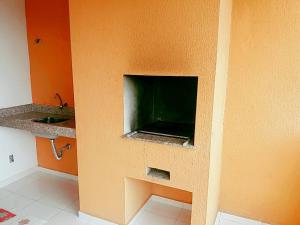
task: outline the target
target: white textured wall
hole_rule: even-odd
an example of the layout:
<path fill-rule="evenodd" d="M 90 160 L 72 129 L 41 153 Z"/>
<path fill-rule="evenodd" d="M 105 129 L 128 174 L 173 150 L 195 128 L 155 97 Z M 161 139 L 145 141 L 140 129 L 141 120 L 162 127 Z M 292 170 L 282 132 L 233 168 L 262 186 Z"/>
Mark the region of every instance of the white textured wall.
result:
<path fill-rule="evenodd" d="M 31 103 L 32 101 L 29 71 L 29 59 L 27 43 L 26 21 L 24 0 L 0 0 L 0 97 L 0 108 L 10 107 L 12 106 Z"/>
<path fill-rule="evenodd" d="M 24 0 L 0 0 L 0 108 L 4 108 L 18 105 L 27 104 L 32 102 L 29 67 L 29 60 L 27 42 L 25 10 L 25 4 Z M 28 132 L 12 129 L 0 127 L 0 182 L 10 177 L 15 174 L 22 172 L 37 165 L 35 143 L 34 137 Z M 10 154 L 14 154 L 15 158 L 15 163 L 9 164 L 8 157 Z"/>

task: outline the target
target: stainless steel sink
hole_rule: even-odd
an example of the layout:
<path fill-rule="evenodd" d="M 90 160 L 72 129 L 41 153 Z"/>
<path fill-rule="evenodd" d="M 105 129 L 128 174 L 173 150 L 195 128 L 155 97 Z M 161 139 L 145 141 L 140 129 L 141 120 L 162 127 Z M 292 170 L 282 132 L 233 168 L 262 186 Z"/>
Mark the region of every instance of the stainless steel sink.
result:
<path fill-rule="evenodd" d="M 31 121 L 35 122 L 49 124 L 59 123 L 62 122 L 70 120 L 68 119 L 70 118 L 66 118 L 52 117 L 44 117 L 46 118 L 35 119 Z"/>

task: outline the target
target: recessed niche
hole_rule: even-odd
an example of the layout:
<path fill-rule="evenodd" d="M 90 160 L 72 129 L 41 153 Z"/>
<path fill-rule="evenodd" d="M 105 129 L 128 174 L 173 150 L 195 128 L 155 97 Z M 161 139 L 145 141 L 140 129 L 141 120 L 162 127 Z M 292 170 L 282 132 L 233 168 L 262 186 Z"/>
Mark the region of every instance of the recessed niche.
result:
<path fill-rule="evenodd" d="M 148 167 L 146 172 L 147 174 L 147 176 L 159 179 L 168 180 L 170 180 L 170 172 L 168 171 L 155 168 Z"/>
<path fill-rule="evenodd" d="M 195 124 L 197 95 L 198 81 L 198 77 L 194 76 L 162 76 L 124 75 L 124 131 L 125 137 L 138 139 L 168 144 L 174 144 L 184 146 L 194 145 Z"/>
<path fill-rule="evenodd" d="M 165 216 L 167 219 L 167 224 L 182 224 L 189 225 L 191 224 L 192 208 L 192 193 L 188 191 L 171 187 L 166 186 L 153 183 L 146 181 L 126 177 L 124 182 L 125 186 L 125 224 L 142 224 L 146 223 L 150 221 L 157 221 L 157 217 L 163 219 Z M 151 224 L 166 224 L 160 220 L 161 222 L 156 223 L 154 222 Z M 146 218 L 147 221 L 143 220 Z"/>

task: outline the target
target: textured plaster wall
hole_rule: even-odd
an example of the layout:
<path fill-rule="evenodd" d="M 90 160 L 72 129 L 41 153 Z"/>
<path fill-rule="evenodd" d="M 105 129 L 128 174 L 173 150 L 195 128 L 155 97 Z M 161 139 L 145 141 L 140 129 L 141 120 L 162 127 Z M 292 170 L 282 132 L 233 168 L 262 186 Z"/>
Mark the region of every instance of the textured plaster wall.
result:
<path fill-rule="evenodd" d="M 221 208 L 227 212 L 268 222 L 272 224 L 287 225 L 300 225 L 300 166 L 299 162 L 300 158 L 300 52 L 300 2 L 293 0 L 233 0 L 233 16 L 231 49 L 230 68 L 225 119 L 223 170 L 221 202 Z"/>
<path fill-rule="evenodd" d="M 214 90 L 214 98 L 212 126 L 211 146 L 210 153 L 210 173 L 209 180 L 208 201 L 207 220 L 207 224 L 213 225 L 215 221 L 215 217 L 219 210 L 219 204 L 221 185 L 222 156 L 223 144 L 223 123 L 224 119 L 228 74 L 229 54 L 231 30 L 232 0 L 221 0 L 220 3 L 219 29 L 218 34 L 218 42 L 216 70 L 215 83 Z"/>
<path fill-rule="evenodd" d="M 80 186 L 81 210 L 86 213 L 124 225 L 132 215 L 128 212 L 129 206 L 125 207 L 125 197 L 124 178 L 129 177 L 144 180 L 185 190 L 193 193 L 193 208 L 192 225 L 206 225 L 206 220 L 210 149 L 214 87 L 214 80 L 216 69 L 219 15 L 219 1 L 215 0 L 159 1 L 117 1 L 105 0 L 101 1 L 91 0 L 87 1 L 71 0 L 70 5 L 71 37 L 73 62 L 77 128 Z M 152 143 L 122 139 L 123 129 L 123 74 L 192 75 L 199 76 L 198 87 L 195 150 L 180 148 Z M 147 166 L 171 171 L 171 181 L 162 181 L 148 178 L 145 173 Z M 130 212 L 136 211 L 131 207 Z"/>

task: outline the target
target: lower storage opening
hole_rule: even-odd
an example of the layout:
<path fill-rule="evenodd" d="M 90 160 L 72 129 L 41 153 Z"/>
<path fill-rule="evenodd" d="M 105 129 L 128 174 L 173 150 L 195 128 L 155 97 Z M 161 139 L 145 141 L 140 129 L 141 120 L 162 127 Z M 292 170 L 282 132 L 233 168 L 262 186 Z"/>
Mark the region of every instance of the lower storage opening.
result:
<path fill-rule="evenodd" d="M 150 224 L 161 225 L 166 225 L 170 224 L 174 225 L 178 224 L 183 225 L 191 225 L 192 205 L 192 193 L 187 191 L 170 187 L 132 178 L 125 178 L 125 208 L 126 224 L 133 225 L 146 225 Z"/>

